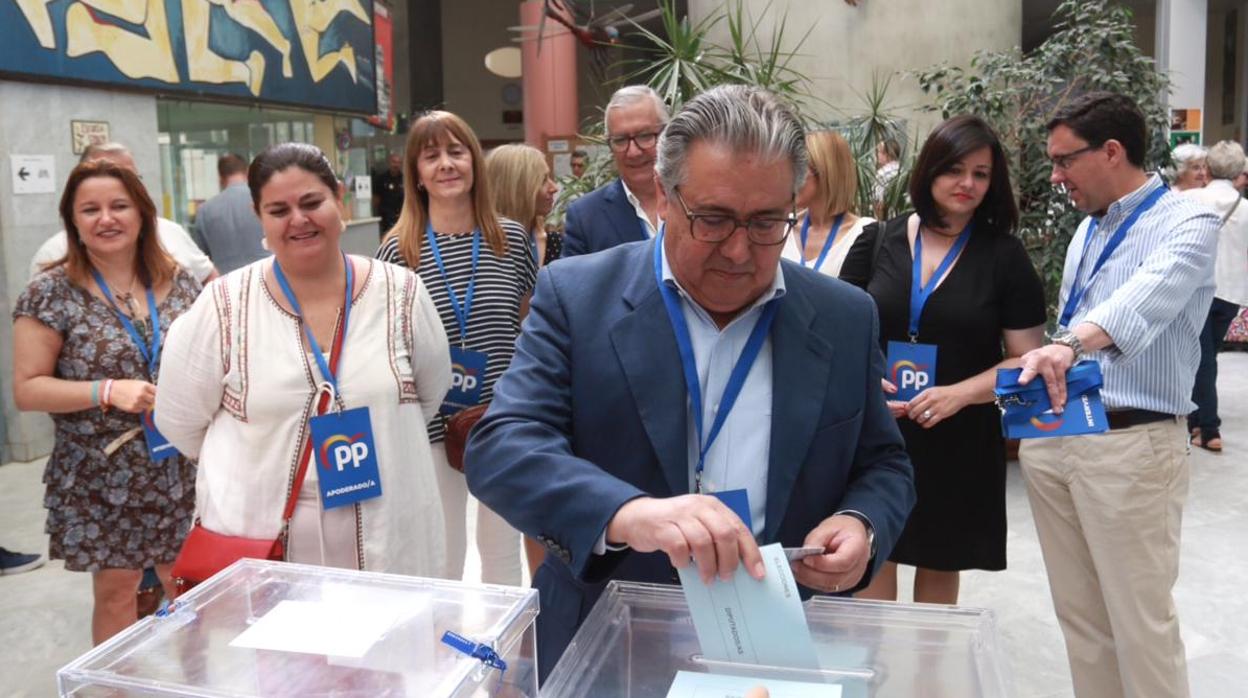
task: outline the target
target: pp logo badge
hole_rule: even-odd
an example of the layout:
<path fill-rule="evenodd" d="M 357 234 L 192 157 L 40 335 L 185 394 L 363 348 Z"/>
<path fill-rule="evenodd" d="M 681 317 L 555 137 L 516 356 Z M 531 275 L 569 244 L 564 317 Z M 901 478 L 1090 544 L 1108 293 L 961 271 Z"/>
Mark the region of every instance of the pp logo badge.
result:
<path fill-rule="evenodd" d="M 468 368 L 461 364 L 455 363 L 452 366 L 451 389 L 456 390 L 467 392 L 475 391 L 480 382 L 478 376 L 474 370 Z"/>
<path fill-rule="evenodd" d="M 889 398 L 902 401 L 909 401 L 927 388 L 935 384 L 936 357 L 937 347 L 933 345 L 894 341 L 888 343 L 887 378 L 898 388 L 897 393 Z"/>
<path fill-rule="evenodd" d="M 318 471 L 318 483 L 324 508 L 329 509 L 381 496 L 380 472 L 368 408 L 361 407 L 317 416 L 310 421 L 312 443 L 316 445 L 316 456 L 320 465 Z"/>
<path fill-rule="evenodd" d="M 910 361 L 900 361 L 892 367 L 892 382 L 901 390 L 912 390 L 917 393 L 928 387 L 930 377 L 926 365 L 918 365 Z"/>
<path fill-rule="evenodd" d="M 445 396 L 440 413 L 448 417 L 466 408 L 477 405 L 480 401 L 489 356 L 482 352 L 468 350 L 458 347 L 450 347 L 452 372 L 450 389 Z"/>
<path fill-rule="evenodd" d="M 322 444 L 320 461 L 325 469 L 335 468 L 337 472 L 343 472 L 346 467 L 359 468 L 362 462 L 366 461 L 370 453 L 369 445 L 363 440 L 364 434 L 360 433 L 349 438 L 343 435 L 333 435 Z"/>

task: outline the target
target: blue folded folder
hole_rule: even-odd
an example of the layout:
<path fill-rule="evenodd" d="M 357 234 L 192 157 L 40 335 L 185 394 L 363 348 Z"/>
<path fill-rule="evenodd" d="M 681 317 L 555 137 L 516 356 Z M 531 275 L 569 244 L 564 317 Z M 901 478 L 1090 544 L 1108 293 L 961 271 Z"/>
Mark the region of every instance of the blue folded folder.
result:
<path fill-rule="evenodd" d="M 1038 377 L 1025 386 L 1017 383 L 1023 369 L 998 369 L 995 392 L 997 405 L 1001 409 L 1003 430 L 1007 438 L 1041 438 L 1106 432 L 1108 428 L 1108 422 L 1099 391 L 1103 381 L 1099 363 L 1086 359 L 1072 367 L 1067 374 L 1067 404 L 1062 415 L 1054 415 L 1044 380 Z"/>

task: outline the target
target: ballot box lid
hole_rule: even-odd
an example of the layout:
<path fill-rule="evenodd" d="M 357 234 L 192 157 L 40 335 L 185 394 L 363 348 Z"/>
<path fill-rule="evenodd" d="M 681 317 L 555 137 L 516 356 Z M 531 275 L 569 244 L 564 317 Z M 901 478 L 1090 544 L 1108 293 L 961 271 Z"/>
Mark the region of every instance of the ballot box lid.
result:
<path fill-rule="evenodd" d="M 537 696 L 533 626 L 538 610 L 537 593 L 532 590 L 247 559 L 235 563 L 181 597 L 169 612 L 144 619 L 58 671 L 58 689 L 61 696 L 204 696 L 245 698 L 255 696 L 467 696 L 508 686 L 506 696 Z M 490 649 L 501 659 L 492 667 L 442 641 L 446 630 Z"/>
<path fill-rule="evenodd" d="M 913 696 L 956 696 L 960 698 L 1009 698 L 1013 693 L 1001 651 L 994 616 L 991 610 L 938 605 L 877 602 L 818 596 L 803 604 L 821 668 L 817 671 L 710 661 L 702 658 L 696 632 L 680 586 L 611 582 L 542 687 L 542 698 L 665 698 L 678 672 L 696 672 L 822 684 L 840 687 L 827 693 L 845 698 L 909 698 Z"/>

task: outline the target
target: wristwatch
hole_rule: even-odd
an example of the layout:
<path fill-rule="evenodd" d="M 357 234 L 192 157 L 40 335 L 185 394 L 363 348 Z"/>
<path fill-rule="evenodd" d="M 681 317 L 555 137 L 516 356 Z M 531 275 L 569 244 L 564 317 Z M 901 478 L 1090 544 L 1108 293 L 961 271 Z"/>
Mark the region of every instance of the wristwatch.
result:
<path fill-rule="evenodd" d="M 874 527 L 870 520 L 863 514 L 857 511 L 851 510 L 836 511 L 836 515 L 846 515 L 858 519 L 863 525 L 866 531 L 870 559 L 874 559 L 876 554 L 875 533 Z"/>
<path fill-rule="evenodd" d="M 1086 357 L 1082 343 L 1076 335 L 1069 331 L 1061 331 L 1051 336 L 1050 341 L 1052 344 L 1056 344 L 1068 347 L 1074 352 L 1074 361 L 1077 362 Z"/>

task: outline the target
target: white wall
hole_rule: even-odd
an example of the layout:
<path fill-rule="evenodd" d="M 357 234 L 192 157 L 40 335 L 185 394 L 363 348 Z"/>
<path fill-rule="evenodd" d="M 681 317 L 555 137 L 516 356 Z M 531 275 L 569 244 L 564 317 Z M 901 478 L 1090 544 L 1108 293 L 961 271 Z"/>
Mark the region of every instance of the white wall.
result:
<path fill-rule="evenodd" d="M 1207 27 L 1208 35 L 1206 59 L 1203 142 L 1209 146 L 1221 140 L 1234 139 L 1242 143 L 1245 137 L 1245 93 L 1248 89 L 1248 15 L 1248 0 L 1238 3 L 1236 65 L 1231 66 L 1235 88 L 1232 98 L 1234 114 L 1230 123 L 1223 122 L 1222 115 L 1224 104 L 1223 94 L 1225 30 L 1229 19 L 1229 8 L 1210 8 Z"/>
<path fill-rule="evenodd" d="M 17 413 L 12 400 L 12 326 L 10 321 L 13 304 L 26 285 L 30 258 L 44 239 L 62 228 L 57 212 L 61 185 L 78 160 L 72 152 L 70 120 L 104 121 L 110 124 L 112 139 L 131 147 L 143 178 L 158 206 L 162 198 L 155 97 L 57 85 L 0 81 L 0 273 L 3 277 L 0 287 L 0 388 L 7 443 L 0 443 L 0 463 L 10 460 L 30 460 L 49 453 L 52 443 L 51 421 L 45 415 Z M 13 195 L 9 159 L 10 154 L 53 154 L 58 190 L 52 194 Z"/>
<path fill-rule="evenodd" d="M 743 0 L 746 8 L 758 21 L 760 35 L 766 39 L 782 14 L 787 11 L 786 37 L 796 42 L 808 28 L 812 31 L 791 66 L 813 79 L 817 95 L 838 109 L 853 113 L 864 110 L 859 95 L 868 92 L 874 71 L 883 76 L 926 68 L 945 61 L 966 66 L 977 49 L 1000 50 L 1018 46 L 1021 40 L 1022 0 L 941 0 L 935 3 L 930 0 L 867 0 L 854 7 L 838 0 Z M 931 103 L 913 78 L 895 75 L 889 93 L 889 101 L 899 114 L 913 119 L 923 136 L 938 118 L 918 112 L 918 106 Z M 713 9 L 723 5 L 722 0 L 689 0 L 689 14 L 695 22 Z M 824 120 L 838 118 L 834 110 L 825 108 L 814 116 Z M 727 27 L 721 22 L 716 41 L 726 42 Z M 764 17 L 761 12 L 770 5 L 770 12 Z"/>
<path fill-rule="evenodd" d="M 484 67 L 484 54 L 498 47 L 519 45 L 510 41 L 517 34 L 506 29 L 519 24 L 519 3 L 496 0 L 444 0 L 441 4 L 443 56 L 443 78 L 445 108 L 464 118 L 482 141 L 511 141 L 524 139 L 523 124 L 502 124 L 502 112 L 509 109 L 520 110 L 523 104 L 508 105 L 503 102 L 503 87 L 510 82 L 519 85 L 520 79 L 510 80 L 496 76 Z"/>
<path fill-rule="evenodd" d="M 1158 0 L 1156 14 L 1156 59 L 1160 68 L 1170 73 L 1171 87 L 1169 102 L 1170 108 L 1205 108 L 1207 34 L 1209 14 L 1208 0 Z M 1207 115 L 1202 115 L 1207 123 Z"/>

